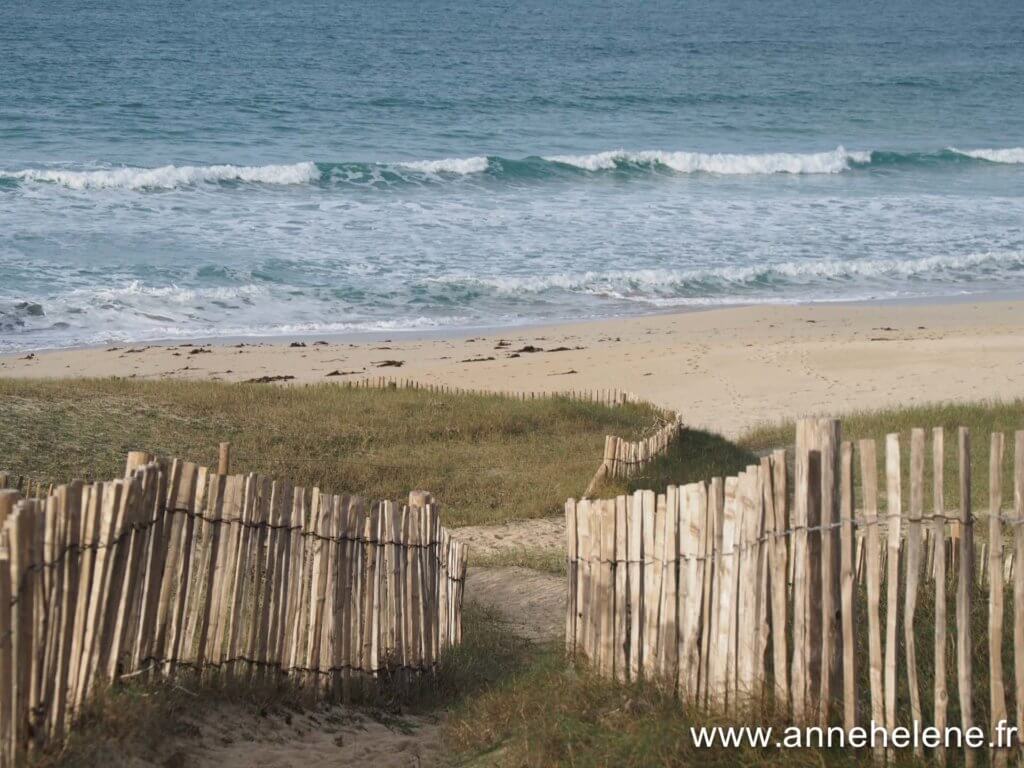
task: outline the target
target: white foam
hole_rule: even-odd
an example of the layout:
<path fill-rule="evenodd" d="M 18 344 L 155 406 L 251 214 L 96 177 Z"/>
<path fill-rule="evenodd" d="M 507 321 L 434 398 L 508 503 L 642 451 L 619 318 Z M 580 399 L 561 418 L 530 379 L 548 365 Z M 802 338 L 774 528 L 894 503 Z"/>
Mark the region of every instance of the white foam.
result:
<path fill-rule="evenodd" d="M 750 175 L 783 173 L 796 174 L 833 174 L 848 170 L 852 163 L 865 163 L 871 161 L 871 153 L 866 151 L 848 151 L 841 146 L 830 152 L 807 153 L 726 154 L 714 153 L 616 150 L 586 155 L 565 155 L 545 157 L 546 160 L 570 165 L 590 171 L 611 170 L 621 164 L 663 166 L 680 173 L 695 173 L 700 172 L 727 175 Z"/>
<path fill-rule="evenodd" d="M 281 185 L 305 184 L 317 180 L 321 174 L 312 161 L 286 165 L 245 166 L 225 165 L 201 166 L 178 166 L 170 165 L 154 168 L 133 168 L 127 167 L 97 170 L 31 169 L 16 171 L 0 171 L 0 178 L 10 178 L 22 181 L 55 183 L 75 190 L 94 189 L 169 189 L 209 182 L 232 181 Z"/>
<path fill-rule="evenodd" d="M 253 284 L 234 286 L 219 286 L 204 288 L 188 288 L 173 284 L 158 286 L 146 285 L 136 279 L 118 284 L 73 289 L 67 293 L 68 297 L 76 301 L 88 301 L 98 305 L 109 304 L 136 304 L 151 299 L 159 304 L 192 305 L 198 302 L 211 301 L 227 302 L 236 300 L 249 301 L 255 297 L 267 295 L 268 291 L 265 287 Z"/>
<path fill-rule="evenodd" d="M 483 172 L 487 170 L 489 162 L 487 157 L 482 156 L 463 158 L 449 158 L 433 160 L 413 161 L 393 163 L 397 167 L 414 171 L 431 174 L 447 173 L 459 175 L 465 175 Z"/>
<path fill-rule="evenodd" d="M 996 163 L 1013 164 L 1024 164 L 1024 147 L 997 149 L 982 148 L 971 150 L 961 150 L 956 148 L 950 147 L 950 151 L 966 156 L 977 159 L 981 159 Z"/>
<path fill-rule="evenodd" d="M 909 278 L 951 284 L 963 282 L 966 273 L 981 267 L 987 278 L 1001 272 L 1018 274 L 1024 267 L 1024 251 L 1009 252 L 987 252 L 955 256 L 932 256 L 906 260 L 893 259 L 789 261 L 766 265 L 724 266 L 677 270 L 651 269 L 526 276 L 503 276 L 485 277 L 469 275 L 439 276 L 428 281 L 441 284 L 468 285 L 488 289 L 499 295 L 541 294 L 553 290 L 617 299 L 655 303 L 676 300 L 679 293 L 688 289 L 714 293 L 732 288 L 757 288 L 759 283 L 779 282 L 781 288 L 820 287 L 822 283 L 861 279 L 872 285 L 901 282 Z M 690 297 L 679 297 L 688 302 L 698 300 Z"/>

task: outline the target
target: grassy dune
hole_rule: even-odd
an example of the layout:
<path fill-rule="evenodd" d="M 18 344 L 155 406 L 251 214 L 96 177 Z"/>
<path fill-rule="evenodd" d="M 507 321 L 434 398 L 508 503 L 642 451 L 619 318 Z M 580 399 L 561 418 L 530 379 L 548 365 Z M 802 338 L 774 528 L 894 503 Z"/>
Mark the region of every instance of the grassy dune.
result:
<path fill-rule="evenodd" d="M 147 382 L 109 380 L 25 381 L 0 380 L 0 468 L 49 481 L 63 481 L 76 477 L 101 479 L 120 475 L 126 450 L 139 449 L 215 465 L 218 442 L 229 439 L 233 445 L 233 471 L 262 472 L 296 482 L 376 498 L 402 498 L 412 489 L 428 489 L 441 501 L 448 525 L 479 524 L 559 513 L 568 497 L 581 494 L 600 462 L 606 433 L 635 439 L 652 431 L 661 414 L 653 407 L 636 403 L 614 408 L 560 398 L 522 402 L 498 396 L 443 395 L 411 390 L 352 390 L 332 385 L 293 387 L 205 382 Z"/>
<path fill-rule="evenodd" d="M 1005 436 L 1003 464 L 1003 508 L 1012 504 L 1014 445 L 1014 431 L 1024 429 L 1024 399 L 1003 402 L 943 403 L 874 411 L 861 411 L 836 415 L 842 420 L 843 439 L 855 441 L 867 438 L 875 439 L 882 492 L 879 500 L 882 507 L 885 503 L 884 484 L 885 437 L 890 433 L 900 433 L 904 487 L 908 487 L 911 428 L 921 427 L 926 430 L 925 463 L 925 509 L 932 509 L 932 427 L 943 427 L 945 432 L 944 499 L 947 508 L 955 509 L 958 504 L 958 427 L 969 427 L 971 434 L 972 500 L 974 512 L 987 511 L 989 499 L 988 491 L 990 436 L 992 432 L 1003 432 Z M 795 424 L 791 421 L 756 426 L 738 441 L 741 447 L 755 451 L 794 445 Z M 859 478 L 859 463 L 854 473 Z"/>
<path fill-rule="evenodd" d="M 599 462 L 605 433 L 632 438 L 648 433 L 658 421 L 656 409 L 640 405 L 612 409 L 560 399 L 522 403 L 498 397 L 441 396 L 409 391 L 352 391 L 330 386 L 285 389 L 252 385 L 104 381 L 0 382 L 0 461 L 10 469 L 58 480 L 81 475 L 97 477 L 118 474 L 126 449 L 141 448 L 213 463 L 220 439 L 234 442 L 236 470 L 257 470 L 372 496 L 398 496 L 417 486 L 432 490 L 444 502 L 450 524 L 483 523 L 557 513 L 566 498 L 582 492 Z M 867 765 L 871 753 L 732 749 L 698 750 L 691 741 L 689 726 L 717 723 L 688 711 L 672 693 L 656 685 L 619 685 L 596 677 L 582 664 L 567 663 L 561 645 L 539 646 L 511 637 L 496 614 L 467 609 L 465 645 L 448 653 L 435 680 L 404 700 L 403 707 L 447 710 L 446 739 L 459 766 L 596 766 Z M 878 438 L 893 430 L 905 434 L 903 464 L 908 464 L 910 427 L 947 427 L 947 503 L 956 504 L 955 427 L 972 427 L 976 505 L 985 503 L 989 432 L 1007 431 L 1010 465 L 1013 430 L 1024 427 L 1024 400 L 1011 403 L 929 406 L 844 417 L 845 439 Z M 671 451 L 630 481 L 605 484 L 602 496 L 736 473 L 762 451 L 793 444 L 793 423 L 758 426 L 736 444 L 706 432 L 688 431 Z M 187 704 L 173 691 L 160 698 L 130 687 L 98 702 L 72 743 L 79 745 L 50 764 L 94 764 L 91 758 L 124 741 Z M 973 617 L 976 715 L 982 724 L 987 720 L 986 598 L 979 590 Z M 933 607 L 924 597 L 918 609 L 918 651 L 924 708 L 931 712 Z M 489 566 L 514 564 L 557 573 L 564 569 L 564 554 L 540 549 L 481 558 L 475 564 Z M 223 696 L 263 707 L 266 691 L 211 692 L 210 706 Z M 858 695 L 863 723 L 869 711 L 867 670 L 861 668 Z M 1013 681 L 1012 633 L 1006 626 L 1006 683 Z M 949 718 L 958 719 L 957 687 L 951 676 Z M 909 712 L 904 674 L 900 672 L 899 712 Z M 757 712 L 747 723 L 778 724 L 772 712 Z M 950 638 L 955 614 L 949 592 Z M 83 762 L 67 761 L 74 754 L 91 756 Z"/>
<path fill-rule="evenodd" d="M 540 650 L 530 663 L 487 692 L 461 703 L 447 723 L 450 745 L 474 765 L 531 766 L 689 766 L 856 766 L 873 764 L 871 752 L 802 750 L 696 749 L 691 738 L 690 726 L 729 725 L 724 719 L 689 712 L 673 693 L 655 684 L 620 685 L 597 677 L 583 664 L 566 664 L 561 647 Z M 956 428 L 962 425 L 971 428 L 975 507 L 987 503 L 988 439 L 992 431 L 1007 432 L 1004 500 L 1011 495 L 1012 431 L 1024 428 L 1024 401 L 924 406 L 842 416 L 845 439 L 876 438 L 882 460 L 885 434 L 902 433 L 904 472 L 909 462 L 909 430 L 913 427 L 943 426 L 946 430 L 946 503 L 957 504 Z M 709 434 L 700 437 L 705 447 L 695 463 L 680 462 L 685 442 L 642 476 L 603 490 L 628 491 L 635 487 L 662 488 L 665 484 L 735 472 L 735 464 L 758 452 L 793 444 L 794 424 L 790 422 L 754 428 L 735 445 Z M 988 594 L 980 587 L 975 592 L 971 620 L 974 667 L 973 698 L 976 724 L 989 728 Z M 919 681 L 926 723 L 932 720 L 934 673 L 934 591 L 927 585 L 920 594 L 915 624 Z M 954 653 L 956 630 L 953 588 L 947 589 L 947 653 L 948 723 L 959 724 L 960 710 Z M 1004 684 L 1012 692 L 1014 676 L 1012 609 L 1004 614 Z M 870 689 L 866 664 L 857 669 L 858 723 L 865 724 L 870 718 Z M 900 724 L 907 725 L 910 705 L 901 649 L 897 710 L 903 717 Z M 749 713 L 742 725 L 784 725 L 771 710 Z M 866 596 L 861 585 L 855 627 L 867 628 Z M 855 633 L 858 659 L 866 659 L 867 631 L 862 628 Z M 909 751 L 897 753 L 895 765 L 917 765 Z M 883 592 L 879 618 L 884 623 L 887 601 Z M 960 765 L 963 755 L 953 754 L 950 763 Z M 904 637 L 901 613 L 897 637 Z M 1007 601 L 1012 602 L 1012 587 L 1008 587 Z M 930 454 L 925 468 L 930 479 Z M 929 479 L 926 503 L 931 504 Z"/>

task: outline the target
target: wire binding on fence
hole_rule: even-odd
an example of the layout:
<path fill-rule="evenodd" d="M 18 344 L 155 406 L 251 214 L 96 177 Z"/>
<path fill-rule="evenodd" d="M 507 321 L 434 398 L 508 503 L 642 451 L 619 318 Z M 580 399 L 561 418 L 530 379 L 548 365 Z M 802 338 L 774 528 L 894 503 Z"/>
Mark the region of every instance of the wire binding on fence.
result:
<path fill-rule="evenodd" d="M 254 475 L 224 475 L 187 462 L 132 453 L 123 480 L 59 486 L 43 497 L 23 499 L 16 491 L 0 492 L 0 767 L 20 764 L 26 752 L 62 738 L 97 685 L 150 672 L 171 676 L 179 669 L 209 673 L 228 666 L 240 681 L 260 670 L 287 676 L 306 674 L 317 691 L 331 690 L 347 696 L 354 685 L 371 684 L 380 675 L 421 674 L 435 669 L 443 649 L 461 641 L 461 609 L 467 550 L 440 525 L 439 510 L 428 493 L 411 493 L 409 506 L 327 494 Z M 0 474 L 0 487 L 12 481 L 10 475 Z"/>
<path fill-rule="evenodd" d="M 949 718 L 947 670 L 956 670 L 960 727 L 992 725 L 1007 712 L 1007 691 L 1012 692 L 1018 714 L 1024 710 L 1024 675 L 1007 680 L 1003 660 L 1003 584 L 1013 584 L 1015 602 L 1024 590 L 1024 430 L 1015 434 L 1012 511 L 1003 508 L 1004 435 L 991 435 L 988 512 L 973 511 L 969 431 L 957 432 L 958 499 L 952 507 L 945 501 L 946 452 L 943 429 L 932 430 L 930 509 L 926 511 L 926 432 L 912 429 L 908 463 L 897 434 L 886 437 L 883 496 L 880 492 L 878 455 L 874 441 L 842 442 L 840 422 L 825 418 L 798 421 L 794 472 L 788 476 L 785 451 L 776 451 L 736 476 L 607 499 L 568 500 L 566 506 L 569 597 L 566 618 L 566 650 L 587 658 L 600 673 L 620 680 L 655 679 L 673 688 L 687 705 L 733 714 L 770 702 L 776 713 L 799 725 L 865 725 L 865 715 L 891 731 L 896 724 L 914 721 L 943 730 Z M 934 601 L 934 615 L 927 618 L 935 644 L 917 648 L 923 623 L 916 609 L 922 597 Z M 984 612 L 988 625 L 988 653 L 979 661 L 972 642 L 972 625 Z M 929 712 L 925 711 L 919 676 L 923 660 L 934 672 Z M 979 717 L 973 709 L 973 690 L 980 685 L 991 698 Z M 947 625 L 947 585 L 955 589 L 956 622 Z M 1024 643 L 1013 642 L 1014 669 L 1024 669 Z M 1016 637 L 1024 636 L 1024 615 L 1018 602 L 1013 615 Z M 988 521 L 987 541 L 975 542 L 974 524 Z M 868 691 L 859 697 L 859 669 L 867 669 Z M 987 605 L 975 605 L 977 588 L 987 589 Z M 964 760 L 972 765 L 976 753 L 967 749 Z M 947 757 L 940 746 L 933 756 L 941 762 Z M 1003 524 L 1012 532 L 1012 543 L 1004 539 Z M 997 764 L 1008 755 L 995 749 Z M 855 642 L 866 629 L 868 643 Z"/>

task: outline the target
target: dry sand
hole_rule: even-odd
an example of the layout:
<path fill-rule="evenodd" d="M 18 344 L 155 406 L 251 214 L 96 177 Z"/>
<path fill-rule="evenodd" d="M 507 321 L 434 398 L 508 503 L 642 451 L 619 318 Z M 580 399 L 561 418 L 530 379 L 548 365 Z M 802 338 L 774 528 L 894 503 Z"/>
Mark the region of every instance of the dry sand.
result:
<path fill-rule="evenodd" d="M 520 567 L 471 568 L 467 572 L 465 600 L 470 603 L 474 603 L 494 609 L 507 624 L 510 632 L 534 642 L 549 642 L 564 638 L 567 585 L 565 577 Z"/>
<path fill-rule="evenodd" d="M 117 376 L 147 378 L 243 380 L 287 375 L 295 382 L 336 382 L 383 375 L 490 390 L 549 391 L 619 387 L 679 411 L 693 427 L 709 427 L 732 437 L 756 422 L 813 413 L 838 413 L 851 409 L 954 399 L 1008 398 L 1020 395 L 1024 363 L 1024 301 L 981 301 L 901 305 L 876 304 L 746 307 L 514 329 L 478 335 L 418 338 L 398 335 L 373 339 L 296 339 L 306 346 L 289 346 L 292 340 L 194 345 L 121 344 L 110 348 L 53 351 L 0 357 L 0 376 Z M 517 351 L 530 347 L 544 351 Z"/>
<path fill-rule="evenodd" d="M 469 546 L 473 557 L 494 555 L 509 551 L 526 550 L 564 549 L 566 540 L 564 516 L 560 515 L 555 517 L 515 520 L 493 525 L 465 526 L 455 529 L 455 536 Z"/>
<path fill-rule="evenodd" d="M 434 717 L 373 715 L 342 706 L 331 706 L 312 712 L 267 715 L 246 707 L 225 705 L 214 709 L 204 708 L 202 716 L 191 723 L 195 730 L 188 737 L 171 741 L 164 745 L 154 761 L 138 763 L 138 767 L 185 768 L 322 768 L 352 766 L 371 766 L 383 768 L 424 768 L 443 764 L 439 722 Z"/>

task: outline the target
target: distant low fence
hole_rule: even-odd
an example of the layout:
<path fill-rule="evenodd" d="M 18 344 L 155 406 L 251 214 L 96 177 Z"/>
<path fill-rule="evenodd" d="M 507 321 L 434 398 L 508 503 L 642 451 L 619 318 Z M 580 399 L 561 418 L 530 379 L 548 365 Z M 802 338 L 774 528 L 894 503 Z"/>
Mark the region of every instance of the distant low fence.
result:
<path fill-rule="evenodd" d="M 442 394 L 459 394 L 497 396 L 522 401 L 552 398 L 563 398 L 609 406 L 608 407 L 640 402 L 639 398 L 633 393 L 614 388 L 606 389 L 572 389 L 560 391 L 524 391 L 465 388 L 444 384 L 425 383 L 406 378 L 378 377 L 366 377 L 340 382 L 340 386 L 352 389 L 410 389 Z"/>
<path fill-rule="evenodd" d="M 607 436 L 602 462 L 584 493 L 584 497 L 590 497 L 603 480 L 627 478 L 635 475 L 661 456 L 665 454 L 684 429 L 682 419 L 676 417 L 649 436 L 636 441 L 628 441 L 615 436 Z"/>
<path fill-rule="evenodd" d="M 24 499 L 14 490 L 0 493 L 0 766 L 19 765 L 26 751 L 63 738 L 76 715 L 99 684 L 139 675 L 172 677 L 184 671 L 227 675 L 236 680 L 286 677 L 312 689 L 347 697 L 380 675 L 415 675 L 433 669 L 443 649 L 461 641 L 461 610 L 467 551 L 439 523 L 439 513 L 428 494 L 411 494 L 412 507 L 329 494 L 256 475 L 222 475 L 188 462 L 131 454 L 125 478 L 96 484 L 70 483 L 41 498 Z"/>
<path fill-rule="evenodd" d="M 786 452 L 777 451 L 736 476 L 605 500 L 570 500 L 566 506 L 570 587 L 565 638 L 568 651 L 586 656 L 600 673 L 621 680 L 653 679 L 674 689 L 690 705 L 736 714 L 766 704 L 795 724 L 867 726 L 869 720 L 891 731 L 898 725 L 985 727 L 994 738 L 996 722 L 1008 718 L 1007 690 L 1014 701 L 1015 723 L 1024 735 L 1024 430 L 1015 434 L 1012 511 L 1004 510 L 1004 434 L 991 434 L 987 534 L 980 571 L 976 566 L 975 516 L 971 500 L 970 433 L 962 427 L 957 434 L 958 500 L 952 510 L 944 500 L 946 451 L 943 429 L 933 429 L 928 453 L 924 429 L 911 430 L 907 463 L 900 435 L 888 435 L 884 450 L 885 499 L 879 500 L 879 458 L 874 441 L 841 442 L 839 421 L 805 420 L 798 423 L 793 477 L 787 479 Z M 972 626 L 987 626 L 983 653 L 973 647 Z M 1012 580 L 1013 606 L 1009 616 L 1004 607 L 1004 583 Z M 993 762 L 1006 764 L 1008 750 L 993 749 Z M 1012 654 L 1014 673 L 1010 680 L 1003 658 Z M 944 764 L 947 753 L 939 746 L 932 757 Z M 977 754 L 968 748 L 963 758 L 971 766 Z M 913 751 L 922 758 L 925 748 L 919 740 Z"/>

